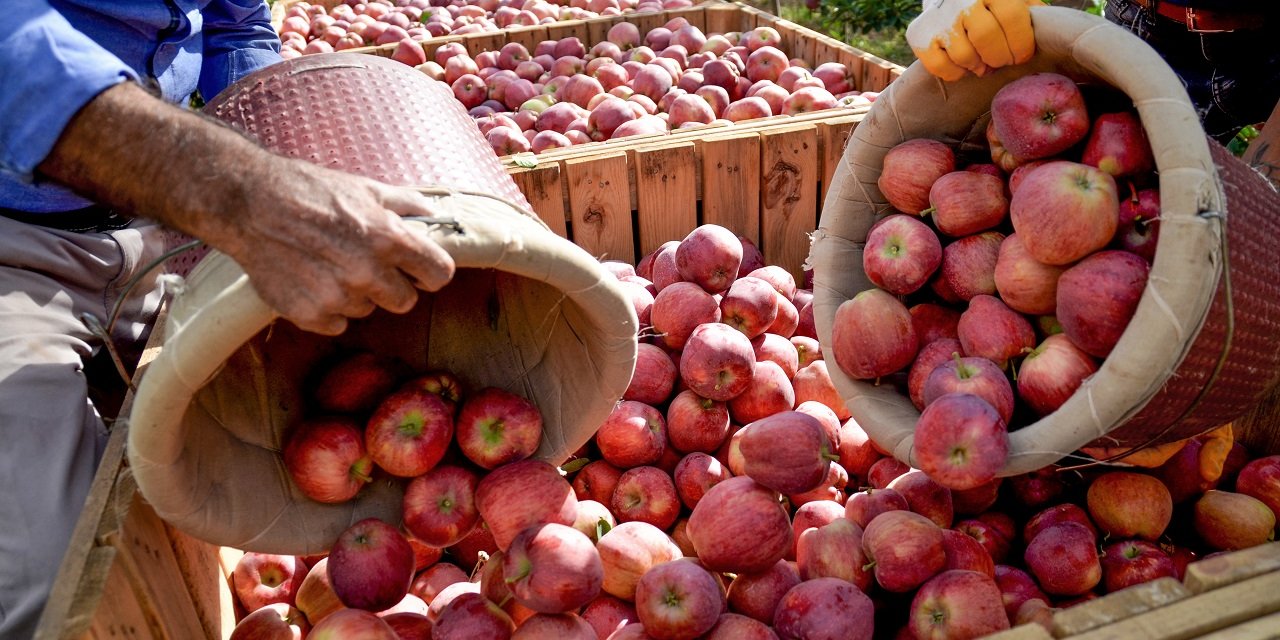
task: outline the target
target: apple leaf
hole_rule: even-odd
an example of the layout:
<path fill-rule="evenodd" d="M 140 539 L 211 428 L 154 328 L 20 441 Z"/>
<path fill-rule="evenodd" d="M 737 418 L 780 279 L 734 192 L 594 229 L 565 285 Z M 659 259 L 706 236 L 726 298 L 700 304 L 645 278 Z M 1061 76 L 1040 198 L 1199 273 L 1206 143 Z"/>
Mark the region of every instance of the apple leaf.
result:
<path fill-rule="evenodd" d="M 537 156 L 532 153 L 524 152 L 522 153 L 514 154 L 511 159 L 517 166 L 525 168 L 533 168 L 538 165 Z"/>

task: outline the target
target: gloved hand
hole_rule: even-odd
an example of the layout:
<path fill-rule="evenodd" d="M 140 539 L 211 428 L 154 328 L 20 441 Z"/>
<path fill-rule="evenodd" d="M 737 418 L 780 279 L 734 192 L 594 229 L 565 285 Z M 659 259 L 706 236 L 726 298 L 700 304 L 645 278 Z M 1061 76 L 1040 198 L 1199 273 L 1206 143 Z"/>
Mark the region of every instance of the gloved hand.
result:
<path fill-rule="evenodd" d="M 1042 4 L 1042 0 L 924 0 L 923 12 L 909 24 L 906 35 L 908 43 L 919 60 L 930 73 L 946 81 L 959 80 L 967 70 L 981 76 L 992 68 L 1025 62 L 1034 54 L 1035 46 L 1029 7 Z"/>
<path fill-rule="evenodd" d="M 1221 476 L 1226 459 L 1234 444 L 1232 425 L 1230 423 L 1195 437 L 1145 448 L 1116 459 L 1115 462 L 1153 469 L 1162 465 L 1193 439 L 1199 439 L 1202 444 L 1199 454 L 1199 468 L 1202 479 L 1210 483 L 1216 482 Z M 1084 452 L 1100 460 L 1108 459 L 1118 454 L 1123 453 L 1123 449 L 1101 447 L 1083 448 Z"/>

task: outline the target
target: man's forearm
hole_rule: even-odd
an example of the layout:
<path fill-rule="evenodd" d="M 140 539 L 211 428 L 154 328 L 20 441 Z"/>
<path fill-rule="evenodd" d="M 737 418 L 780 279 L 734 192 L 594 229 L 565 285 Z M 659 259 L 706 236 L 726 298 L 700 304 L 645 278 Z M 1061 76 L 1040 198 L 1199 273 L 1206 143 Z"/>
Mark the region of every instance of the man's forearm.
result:
<path fill-rule="evenodd" d="M 122 83 L 101 93 L 74 117 L 37 171 L 90 198 L 127 214 L 155 219 L 174 228 L 211 241 L 228 240 L 226 216 L 248 209 L 245 205 L 267 164 L 263 160 L 267 153 L 244 136 L 205 117 L 173 107 L 132 83 Z"/>
<path fill-rule="evenodd" d="M 1243 160 L 1272 181 L 1280 189 L 1280 103 L 1278 103 L 1264 126 L 1258 137 L 1254 139 L 1243 156 Z"/>

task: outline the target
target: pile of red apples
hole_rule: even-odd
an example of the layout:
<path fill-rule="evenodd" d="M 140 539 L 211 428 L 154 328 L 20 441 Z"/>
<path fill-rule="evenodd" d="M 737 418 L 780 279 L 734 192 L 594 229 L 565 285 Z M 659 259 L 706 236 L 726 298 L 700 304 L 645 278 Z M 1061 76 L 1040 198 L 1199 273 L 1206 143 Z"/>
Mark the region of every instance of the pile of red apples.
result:
<path fill-rule="evenodd" d="M 618 22 L 609 29 L 606 40 L 589 45 L 575 36 L 539 42 L 532 50 L 518 42 L 508 42 L 498 50 L 470 54 L 461 43 L 446 43 L 436 48 L 430 61 L 421 47 L 398 47 L 393 57 L 449 84 L 456 98 L 469 111 L 498 155 L 533 152 L 635 135 L 656 134 L 693 127 L 718 126 L 777 115 L 794 115 L 831 108 L 869 106 L 878 93 L 856 91 L 857 81 L 842 62 L 825 62 L 814 67 L 782 50 L 780 33 L 772 27 L 759 27 L 743 32 L 708 34 L 679 15 L 644 34 L 632 22 Z"/>
<path fill-rule="evenodd" d="M 541 439 L 541 415 L 526 399 L 493 388 L 469 392 L 447 371 L 419 373 L 366 353 L 348 354 L 320 368 L 310 393 L 317 411 L 288 436 L 283 459 L 299 489 L 315 500 L 338 502 L 356 496 L 369 481 L 406 481 L 402 522 L 364 520 L 340 535 L 327 554 L 307 558 L 247 552 L 233 572 L 233 588 L 245 613 L 231 638 L 382 640 L 548 638 L 557 640 L 754 639 L 855 640 L 876 637 L 971 638 L 1022 623 L 1048 623 L 1056 609 L 1160 577 L 1180 578 L 1189 562 L 1208 554 L 1262 544 L 1272 537 L 1280 504 L 1280 456 L 1254 458 L 1237 443 L 1216 482 L 1201 481 L 1198 438 L 1158 469 L 1094 467 L 1067 473 L 1051 467 L 958 490 L 885 454 L 848 413 L 833 386 L 813 327 L 812 294 L 781 267 L 766 265 L 757 246 L 722 227 L 706 224 L 644 257 L 637 266 L 609 260 L 603 264 L 631 296 L 641 323 L 636 367 L 630 386 L 590 442 L 559 468 L 531 457 Z"/>
<path fill-rule="evenodd" d="M 506 28 L 619 15 L 635 11 L 648 12 L 691 7 L 691 0 L 415 0 L 345 0 L 328 8 L 322 3 L 298 2 L 290 5 L 278 30 L 282 45 L 282 56 L 286 58 L 371 46 L 397 44 L 405 40 L 416 43 L 439 37 L 499 31 Z"/>
<path fill-rule="evenodd" d="M 910 139 L 888 150 L 877 185 L 895 211 L 877 221 L 867 233 L 862 267 L 875 288 L 860 292 L 837 309 L 832 332 L 832 355 L 842 371 L 853 378 L 898 386 L 922 412 L 913 438 L 917 465 L 951 489 L 966 490 L 990 481 L 1007 461 L 1009 429 L 1028 424 L 1060 407 L 1101 365 L 1128 326 L 1144 290 L 1157 243 L 1160 206 L 1152 150 L 1132 105 L 1103 92 L 1089 100 L 1073 80 L 1055 73 L 1037 73 L 1008 83 L 993 98 L 987 136 L 989 155 L 958 157 L 951 146 L 935 139 Z"/>

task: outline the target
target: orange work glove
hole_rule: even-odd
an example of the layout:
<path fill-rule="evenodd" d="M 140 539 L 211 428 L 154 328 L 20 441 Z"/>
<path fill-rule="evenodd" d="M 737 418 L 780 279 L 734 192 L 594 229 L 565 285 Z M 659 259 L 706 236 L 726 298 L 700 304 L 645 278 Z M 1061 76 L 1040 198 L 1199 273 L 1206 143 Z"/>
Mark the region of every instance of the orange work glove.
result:
<path fill-rule="evenodd" d="M 930 73 L 946 81 L 959 80 L 967 70 L 982 76 L 988 69 L 1025 62 L 1034 54 L 1035 46 L 1029 7 L 1042 4 L 1042 0 L 925 0 L 923 12 L 909 24 L 906 35 L 908 43 L 919 60 Z"/>
<path fill-rule="evenodd" d="M 1224 463 L 1234 444 L 1232 425 L 1229 423 L 1204 434 L 1195 437 L 1146 448 L 1122 456 L 1112 461 L 1141 467 L 1152 468 L 1159 467 L 1179 451 L 1189 441 L 1196 438 L 1201 439 L 1202 445 L 1199 456 L 1200 475 L 1206 482 L 1216 482 L 1222 474 Z M 1099 460 L 1109 459 L 1124 452 L 1124 448 L 1100 447 L 1089 447 L 1081 450 Z"/>

